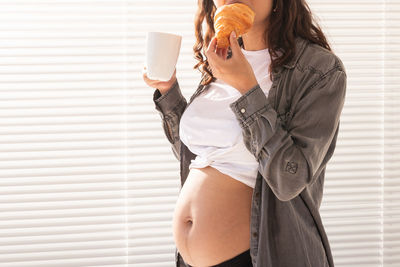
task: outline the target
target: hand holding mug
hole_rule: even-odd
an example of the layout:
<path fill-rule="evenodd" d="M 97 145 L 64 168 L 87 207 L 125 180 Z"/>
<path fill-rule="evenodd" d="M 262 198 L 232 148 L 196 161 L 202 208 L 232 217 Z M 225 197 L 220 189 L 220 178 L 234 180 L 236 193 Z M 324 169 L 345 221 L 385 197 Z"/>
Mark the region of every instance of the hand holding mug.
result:
<path fill-rule="evenodd" d="M 143 79 L 148 86 L 158 89 L 161 93 L 162 95 L 166 93 L 172 86 L 175 82 L 177 78 L 176 77 L 176 67 L 173 74 L 170 80 L 166 81 L 154 80 L 150 79 L 147 75 L 147 71 L 146 66 L 144 66 L 142 71 L 143 77 Z"/>

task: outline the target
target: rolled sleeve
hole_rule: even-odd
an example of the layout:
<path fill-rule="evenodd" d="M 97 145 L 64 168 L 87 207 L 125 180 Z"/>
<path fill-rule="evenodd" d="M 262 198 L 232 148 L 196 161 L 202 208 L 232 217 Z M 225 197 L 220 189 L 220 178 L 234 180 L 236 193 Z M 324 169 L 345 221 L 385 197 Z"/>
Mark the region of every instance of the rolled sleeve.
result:
<path fill-rule="evenodd" d="M 337 135 L 339 127 L 339 120 L 344 103 L 346 88 L 346 73 L 338 68 L 334 68 L 323 75 L 312 85 L 295 105 L 289 125 L 282 121 L 277 112 L 271 105 L 258 84 L 230 105 L 238 120 L 242 130 L 244 144 L 255 157 L 259 163 L 259 170 L 275 195 L 282 201 L 288 201 L 300 194 L 306 186 L 313 183 L 318 177 L 318 173 L 324 166 L 324 159 L 330 157 L 333 152 L 332 143 Z"/>
<path fill-rule="evenodd" d="M 174 84 L 172 86 L 166 93 L 162 95 L 158 88 L 155 90 L 153 96 L 153 100 L 155 104 L 155 108 L 164 115 L 171 113 L 175 108 L 185 100 L 184 96 L 183 96 L 179 86 L 178 80 L 176 80 Z"/>
<path fill-rule="evenodd" d="M 265 94 L 262 90 L 259 84 L 257 84 L 240 97 L 234 102 L 230 104 L 230 108 L 235 114 L 237 118 L 243 126 L 251 123 L 262 109 L 265 109 L 268 104 L 267 98 Z"/>
<path fill-rule="evenodd" d="M 185 109 L 187 105 L 187 102 L 180 89 L 178 81 L 176 81 L 168 91 L 162 96 L 160 92 L 157 88 L 153 95 L 153 100 L 155 107 L 162 119 L 162 126 L 166 137 L 171 145 L 172 151 L 176 159 L 180 160 L 180 152 L 181 142 L 179 134 L 179 126 L 180 120 Z"/>

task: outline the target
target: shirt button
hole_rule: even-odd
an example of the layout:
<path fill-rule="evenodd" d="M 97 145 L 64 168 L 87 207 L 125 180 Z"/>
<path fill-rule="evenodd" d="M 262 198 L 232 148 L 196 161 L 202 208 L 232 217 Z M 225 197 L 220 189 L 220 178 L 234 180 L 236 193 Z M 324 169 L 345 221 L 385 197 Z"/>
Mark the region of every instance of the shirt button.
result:
<path fill-rule="evenodd" d="M 257 237 L 258 233 L 257 235 L 257 232 L 253 232 L 253 237 Z"/>
<path fill-rule="evenodd" d="M 241 111 L 241 113 L 245 113 L 245 109 L 243 108 L 239 111 Z"/>

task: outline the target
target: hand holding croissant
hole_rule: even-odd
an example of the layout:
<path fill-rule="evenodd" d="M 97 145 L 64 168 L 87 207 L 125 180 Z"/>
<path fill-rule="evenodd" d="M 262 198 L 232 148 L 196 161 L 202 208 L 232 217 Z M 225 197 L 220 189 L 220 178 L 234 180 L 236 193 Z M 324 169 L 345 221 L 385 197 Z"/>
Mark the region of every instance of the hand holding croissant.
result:
<path fill-rule="evenodd" d="M 242 52 L 238 42 L 234 31 L 232 31 L 229 40 L 231 45 L 232 53 L 232 57 L 226 60 L 226 53 L 221 54 L 217 49 L 217 42 L 216 35 L 212 38 L 206 52 L 205 53 L 213 75 L 215 77 L 222 80 L 236 89 L 242 94 L 244 94 L 258 83 L 257 79 L 251 66 Z"/>

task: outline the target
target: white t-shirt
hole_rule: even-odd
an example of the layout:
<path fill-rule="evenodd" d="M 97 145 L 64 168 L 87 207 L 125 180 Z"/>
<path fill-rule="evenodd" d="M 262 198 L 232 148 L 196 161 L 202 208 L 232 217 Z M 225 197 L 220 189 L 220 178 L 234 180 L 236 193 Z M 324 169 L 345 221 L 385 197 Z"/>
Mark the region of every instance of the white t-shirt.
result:
<path fill-rule="evenodd" d="M 245 146 L 243 141 L 242 130 L 236 117 L 229 105 L 243 95 L 238 90 L 219 79 L 209 84 L 209 87 L 194 99 L 184 112 L 180 120 L 179 131 L 181 140 L 188 148 L 192 152 L 197 155 L 195 159 L 191 161 L 189 168 L 202 168 L 209 165 L 239 181 L 253 188 L 254 188 L 258 170 L 258 163 L 255 157 Z M 248 51 L 241 48 L 242 52 L 251 65 L 257 80 L 266 97 L 272 84 L 270 80 L 268 68 L 270 64 L 270 58 L 268 49 L 253 51 Z"/>

